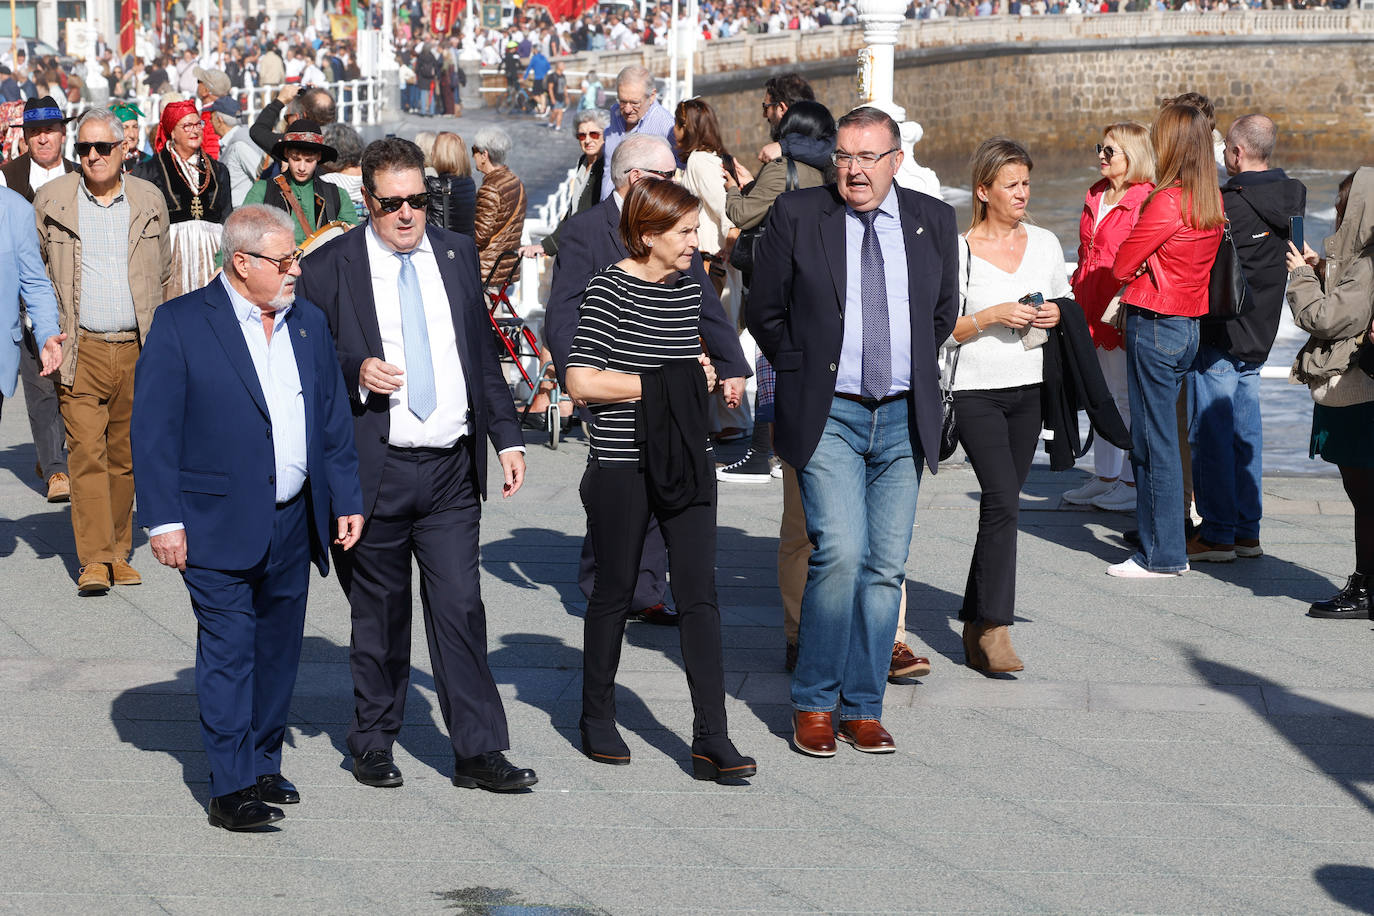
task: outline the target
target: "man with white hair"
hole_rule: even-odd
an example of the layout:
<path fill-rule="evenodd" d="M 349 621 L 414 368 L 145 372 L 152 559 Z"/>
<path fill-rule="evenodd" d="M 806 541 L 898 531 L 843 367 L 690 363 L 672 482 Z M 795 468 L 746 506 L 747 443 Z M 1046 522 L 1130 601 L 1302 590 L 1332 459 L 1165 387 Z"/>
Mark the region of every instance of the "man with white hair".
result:
<path fill-rule="evenodd" d="M 617 103 L 611 107 L 610 123 L 606 131 L 603 155 L 610 162 L 617 146 L 631 134 L 644 134 L 662 136 L 672 149 L 674 142 L 674 116 L 658 100 L 657 88 L 650 71 L 640 66 L 628 66 L 619 72 L 616 82 Z M 616 186 L 608 169 L 602 179 L 601 200 L 610 197 Z"/>
<path fill-rule="evenodd" d="M 156 561 L 181 571 L 198 624 L 195 681 L 210 775 L 209 823 L 231 830 L 255 830 L 283 818 L 278 804 L 299 803 L 299 791 L 281 775 L 281 750 L 301 648 L 311 561 L 326 575 L 330 542 L 348 551 L 362 534 L 362 500 L 349 401 L 324 313 L 295 295 L 299 267 L 292 223 L 284 210 L 252 204 L 231 214 L 222 234 L 223 272 L 206 286 L 161 305 L 137 363 L 132 431 L 139 511 Z"/>

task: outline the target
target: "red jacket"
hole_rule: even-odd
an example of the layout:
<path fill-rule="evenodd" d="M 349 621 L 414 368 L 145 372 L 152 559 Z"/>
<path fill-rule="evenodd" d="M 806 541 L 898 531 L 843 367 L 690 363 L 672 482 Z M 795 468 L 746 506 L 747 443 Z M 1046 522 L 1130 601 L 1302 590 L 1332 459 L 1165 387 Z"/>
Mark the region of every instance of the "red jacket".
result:
<path fill-rule="evenodd" d="M 1207 314 L 1209 277 L 1222 234 L 1222 228 L 1194 229 L 1184 222 L 1180 208 L 1181 188 L 1174 186 L 1161 191 L 1141 212 L 1134 227 L 1118 250 L 1113 267 L 1113 277 L 1120 282 L 1132 281 L 1122 297 L 1122 302 L 1162 314 L 1185 317 L 1198 317 Z M 1149 268 L 1137 278 L 1135 272 L 1143 264 Z"/>
<path fill-rule="evenodd" d="M 200 113 L 203 123 L 202 138 L 203 136 L 202 148 L 206 155 L 215 160 L 219 160 L 220 146 L 219 137 L 214 128 L 212 117 L 213 113 L 208 108 Z"/>
<path fill-rule="evenodd" d="M 1075 299 L 1084 312 L 1092 339 L 1098 349 L 1111 350 L 1122 346 L 1122 334 L 1116 328 L 1101 321 L 1104 310 L 1123 284 L 1112 276 L 1112 268 L 1118 250 L 1136 223 L 1140 205 L 1153 188 L 1153 183 L 1145 182 L 1131 185 L 1120 200 L 1098 223 L 1097 217 L 1103 196 L 1110 186 L 1108 179 L 1101 179 L 1088 191 L 1080 221 L 1080 242 L 1077 267 L 1070 281 Z"/>

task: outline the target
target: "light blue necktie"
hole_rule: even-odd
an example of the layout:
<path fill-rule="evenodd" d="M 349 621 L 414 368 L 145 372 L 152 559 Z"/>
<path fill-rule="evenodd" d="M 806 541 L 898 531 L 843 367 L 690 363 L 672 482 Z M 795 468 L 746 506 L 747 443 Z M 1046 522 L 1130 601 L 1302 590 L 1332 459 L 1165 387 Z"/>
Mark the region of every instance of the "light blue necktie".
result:
<path fill-rule="evenodd" d="M 397 253 L 401 266 L 398 282 L 406 372 L 405 385 L 409 410 L 423 422 L 437 407 L 436 386 L 423 300 L 416 270 L 412 262 L 412 253 Z"/>

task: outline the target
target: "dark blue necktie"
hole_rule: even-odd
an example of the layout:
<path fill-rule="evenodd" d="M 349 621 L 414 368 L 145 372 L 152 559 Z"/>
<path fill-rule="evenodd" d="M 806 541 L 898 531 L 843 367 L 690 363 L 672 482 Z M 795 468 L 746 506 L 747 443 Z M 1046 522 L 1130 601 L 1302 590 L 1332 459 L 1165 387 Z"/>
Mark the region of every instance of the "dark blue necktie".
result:
<path fill-rule="evenodd" d="M 864 227 L 860 261 L 862 320 L 862 348 L 861 393 L 864 397 L 881 398 L 886 396 L 891 384 L 891 345 L 885 272 L 881 249 L 874 225 L 879 209 L 855 213 Z"/>

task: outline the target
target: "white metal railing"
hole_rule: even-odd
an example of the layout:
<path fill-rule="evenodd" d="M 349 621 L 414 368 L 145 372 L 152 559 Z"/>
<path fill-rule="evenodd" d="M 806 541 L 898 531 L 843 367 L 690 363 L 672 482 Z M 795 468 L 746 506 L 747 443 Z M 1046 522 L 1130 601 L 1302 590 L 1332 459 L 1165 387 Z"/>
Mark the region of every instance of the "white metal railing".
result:
<path fill-rule="evenodd" d="M 387 82 L 382 76 L 362 79 L 341 81 L 323 84 L 320 88 L 328 90 L 335 99 L 339 123 L 346 123 L 356 128 L 379 122 L 386 107 L 385 93 Z M 246 124 L 251 125 L 283 86 L 277 85 L 233 90 L 231 94 L 240 103 Z M 144 115 L 138 122 L 140 138 L 146 138 L 148 125 L 155 123 L 160 107 L 155 103 L 160 100 L 155 93 L 131 99 L 109 99 L 104 106 L 121 101 L 133 101 Z M 74 118 L 92 108 L 102 106 L 82 99 L 82 101 L 61 103 L 66 116 Z M 75 131 L 68 131 L 65 154 L 69 158 L 74 158 Z"/>

